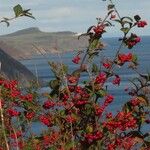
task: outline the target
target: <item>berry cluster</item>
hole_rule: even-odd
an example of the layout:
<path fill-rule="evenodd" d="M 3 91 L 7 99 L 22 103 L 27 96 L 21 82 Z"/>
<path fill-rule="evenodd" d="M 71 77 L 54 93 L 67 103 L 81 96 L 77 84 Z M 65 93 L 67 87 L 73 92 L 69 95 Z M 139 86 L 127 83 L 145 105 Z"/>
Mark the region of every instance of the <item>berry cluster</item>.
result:
<path fill-rule="evenodd" d="M 142 28 L 146 26 L 147 24 L 147 22 L 145 21 L 138 21 L 137 24 L 138 27 L 142 27 Z"/>
<path fill-rule="evenodd" d="M 129 54 L 118 54 L 118 62 L 116 63 L 120 64 L 124 64 L 126 62 L 131 62 L 133 58 L 133 54 L 131 53 L 127 53 Z"/>
<path fill-rule="evenodd" d="M 131 36 L 130 37 L 125 39 L 124 41 L 128 48 L 130 49 L 134 46 L 141 41 L 141 38 L 135 34 L 131 34 Z"/>

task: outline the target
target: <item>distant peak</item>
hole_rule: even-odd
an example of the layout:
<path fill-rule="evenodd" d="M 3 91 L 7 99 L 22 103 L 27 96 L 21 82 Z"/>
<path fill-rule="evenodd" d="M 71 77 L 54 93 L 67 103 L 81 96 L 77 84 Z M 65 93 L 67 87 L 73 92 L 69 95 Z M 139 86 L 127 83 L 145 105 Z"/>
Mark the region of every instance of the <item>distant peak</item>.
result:
<path fill-rule="evenodd" d="M 61 35 L 72 35 L 77 34 L 75 32 L 67 31 L 59 31 L 55 32 L 48 32 L 51 33 Z"/>
<path fill-rule="evenodd" d="M 16 31 L 16 32 L 5 35 L 3 36 L 17 36 L 26 34 L 30 34 L 37 33 L 41 32 L 38 27 L 32 27 L 28 28 Z"/>
<path fill-rule="evenodd" d="M 24 29 L 17 31 L 17 32 L 21 31 L 30 32 L 41 32 L 38 27 L 32 27 Z"/>

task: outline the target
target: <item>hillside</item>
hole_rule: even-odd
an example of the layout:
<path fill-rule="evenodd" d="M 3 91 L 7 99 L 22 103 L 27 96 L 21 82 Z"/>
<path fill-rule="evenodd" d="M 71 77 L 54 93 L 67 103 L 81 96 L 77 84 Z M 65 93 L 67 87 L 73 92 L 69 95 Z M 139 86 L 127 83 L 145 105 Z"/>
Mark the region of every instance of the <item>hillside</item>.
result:
<path fill-rule="evenodd" d="M 5 49 L 5 52 L 10 55 L 14 58 L 19 59 L 25 58 L 29 58 L 34 55 L 40 54 L 39 50 L 37 50 L 37 46 L 42 52 L 43 53 L 47 53 L 64 52 L 69 51 L 80 50 L 86 47 L 87 45 L 87 39 L 82 38 L 81 40 L 78 40 L 78 38 L 76 35 L 76 33 L 67 31 L 61 32 L 49 32 L 51 33 L 41 31 L 37 28 L 30 28 L 22 30 L 21 30 L 11 34 L 0 36 L 0 48 Z M 57 52 L 56 50 L 57 47 Z"/>
<path fill-rule="evenodd" d="M 26 67 L 16 60 L 14 59 L 3 51 L 4 50 L 0 49 L 0 66 L 1 64 L 0 70 L 0 74 L 5 77 L 11 79 L 19 79 L 17 80 L 21 83 L 23 83 L 23 85 L 27 85 L 28 81 L 35 79 L 35 77 Z"/>

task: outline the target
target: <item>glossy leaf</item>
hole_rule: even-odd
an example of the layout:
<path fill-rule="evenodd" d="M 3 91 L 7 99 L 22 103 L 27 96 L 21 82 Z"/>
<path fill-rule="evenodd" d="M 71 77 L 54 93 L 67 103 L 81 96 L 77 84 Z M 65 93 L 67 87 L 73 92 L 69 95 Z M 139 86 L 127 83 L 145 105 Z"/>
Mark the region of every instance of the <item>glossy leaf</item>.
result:
<path fill-rule="evenodd" d="M 139 15 L 135 15 L 134 18 L 137 22 L 141 20 L 141 17 Z"/>
<path fill-rule="evenodd" d="M 22 6 L 19 4 L 17 5 L 13 8 L 13 9 L 15 13 L 16 18 L 17 17 L 20 16 L 23 12 Z"/>

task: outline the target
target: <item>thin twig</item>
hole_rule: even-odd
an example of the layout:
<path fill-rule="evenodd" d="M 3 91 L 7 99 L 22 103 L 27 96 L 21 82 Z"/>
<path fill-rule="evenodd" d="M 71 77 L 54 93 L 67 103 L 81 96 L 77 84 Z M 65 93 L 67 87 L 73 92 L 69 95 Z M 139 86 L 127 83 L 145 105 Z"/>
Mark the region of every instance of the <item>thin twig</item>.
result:
<path fill-rule="evenodd" d="M 6 149 L 9 150 L 10 150 L 7 138 L 6 133 L 5 125 L 4 120 L 4 118 L 3 111 L 1 97 L 0 100 L 0 113 L 2 125 L 2 129 L 5 141 Z M 0 90 L 0 95 L 1 93 L 1 88 Z"/>

